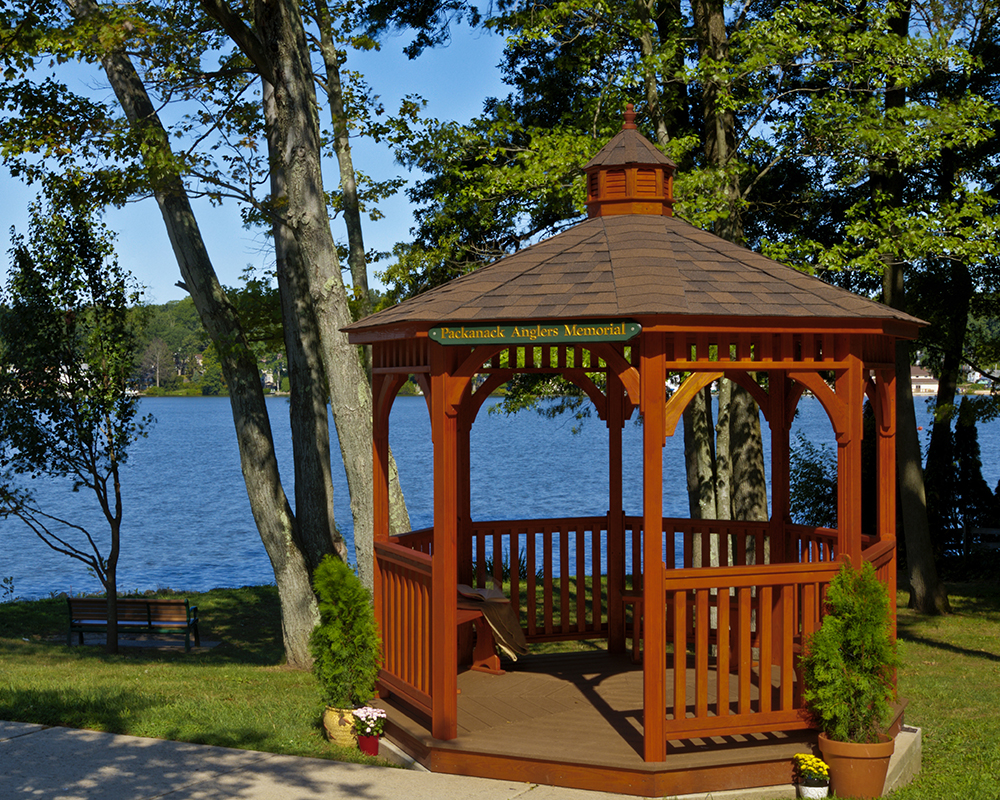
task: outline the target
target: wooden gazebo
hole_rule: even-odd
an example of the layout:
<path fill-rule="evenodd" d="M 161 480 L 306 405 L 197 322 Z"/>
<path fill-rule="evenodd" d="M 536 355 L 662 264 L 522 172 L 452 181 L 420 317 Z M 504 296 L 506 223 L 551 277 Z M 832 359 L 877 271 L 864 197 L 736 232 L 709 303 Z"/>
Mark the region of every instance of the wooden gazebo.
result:
<path fill-rule="evenodd" d="M 380 685 L 390 715 L 389 736 L 433 770 L 652 795 L 788 783 L 790 756 L 814 735 L 803 712 L 796 653 L 820 621 L 824 591 L 842 558 L 871 561 L 895 598 L 895 342 L 916 337 L 919 320 L 820 281 L 694 227 L 672 215 L 673 164 L 636 131 L 631 110 L 622 129 L 586 167 L 589 219 L 485 268 L 348 326 L 351 342 L 372 345 L 374 412 L 375 602 L 385 650 Z M 517 373 L 558 373 L 584 390 L 609 428 L 609 508 L 605 517 L 476 521 L 470 514 L 470 429 L 486 398 Z M 764 414 L 771 437 L 771 514 L 767 523 L 663 518 L 663 447 L 694 395 L 723 376 L 749 390 Z M 433 440 L 433 528 L 389 536 L 388 427 L 393 398 L 409 376 L 415 376 L 428 402 Z M 815 394 L 830 418 L 838 453 L 837 528 L 827 529 L 791 524 L 789 513 L 789 429 L 802 392 Z M 501 676 L 482 619 L 458 602 L 458 584 L 484 585 L 489 554 L 495 571 L 510 553 L 510 597 L 521 600 L 521 623 L 529 643 L 575 638 L 607 641 L 598 655 L 528 656 Z M 874 530 L 862 531 L 862 410 L 867 396 L 877 421 L 877 522 Z M 643 474 L 622 475 L 622 427 L 636 411 L 642 416 Z M 622 480 L 643 482 L 641 515 L 622 508 Z M 479 645 L 472 654 L 470 620 Z M 668 379 L 684 378 L 670 393 Z"/>

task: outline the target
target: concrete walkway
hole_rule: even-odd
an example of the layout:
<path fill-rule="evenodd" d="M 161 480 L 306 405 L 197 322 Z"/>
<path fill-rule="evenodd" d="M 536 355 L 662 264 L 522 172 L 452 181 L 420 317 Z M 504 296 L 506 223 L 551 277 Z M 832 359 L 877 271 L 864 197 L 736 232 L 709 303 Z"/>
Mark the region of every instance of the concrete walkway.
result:
<path fill-rule="evenodd" d="M 300 800 L 352 798 L 370 800 L 635 800 L 627 796 L 522 783 L 429 773 L 425 771 L 379 767 L 80 730 L 0 721 L 0 799 L 5 800 L 148 800 Z M 771 787 L 767 789 L 710 794 L 711 800 L 768 800 L 795 796 L 793 787 Z"/>

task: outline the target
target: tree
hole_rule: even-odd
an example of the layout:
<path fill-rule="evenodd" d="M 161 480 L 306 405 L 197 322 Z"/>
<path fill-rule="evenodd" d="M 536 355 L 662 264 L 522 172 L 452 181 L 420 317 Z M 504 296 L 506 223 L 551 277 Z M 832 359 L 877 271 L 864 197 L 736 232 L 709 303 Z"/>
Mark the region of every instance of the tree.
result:
<path fill-rule="evenodd" d="M 51 201 L 32 204 L 28 239 L 14 235 L 10 276 L 5 288 L 0 323 L 0 515 L 18 517 L 49 547 L 89 566 L 107 592 L 108 614 L 107 651 L 117 652 L 117 570 L 124 513 L 120 469 L 126 463 L 130 445 L 145 433 L 151 420 L 137 418 L 137 399 L 131 385 L 135 365 L 137 335 L 129 308 L 138 298 L 129 275 L 116 264 L 110 233 L 94 221 L 91 209 L 67 207 Z M 60 480 L 69 492 L 84 489 L 97 503 L 108 525 L 107 539 L 79 523 L 47 513 L 23 481 L 42 477 Z"/>
<path fill-rule="evenodd" d="M 172 351 L 162 338 L 153 338 L 143 352 L 141 362 L 142 377 L 146 386 L 161 387 L 161 381 L 166 382 L 176 375 L 176 367 Z"/>
<path fill-rule="evenodd" d="M 3 20 L 17 45 L 7 63 L 10 81 L 0 90 L 9 113 L 1 125 L 8 165 L 27 178 L 57 177 L 114 204 L 150 192 L 159 204 L 186 287 L 214 345 L 230 395 L 246 485 L 257 526 L 275 570 L 283 612 L 283 631 L 289 663 L 304 666 L 310 662 L 307 640 L 318 614 L 308 575 L 326 553 L 344 549 L 333 522 L 326 398 L 330 396 L 348 478 L 362 577 L 371 578 L 371 397 L 359 356 L 339 329 L 352 320 L 329 222 L 320 161 L 321 143 L 307 42 L 296 2 L 253 3 L 245 17 L 223 2 L 99 6 L 89 0 L 67 0 L 72 20 L 67 21 L 56 3 L 24 4 Z M 188 181 L 215 199 L 235 198 L 244 204 L 245 219 L 269 224 L 275 243 L 291 391 L 296 510 L 293 514 L 282 487 L 256 364 L 236 312 L 216 277 L 191 207 Z M 79 59 L 102 66 L 123 113 L 73 94 L 53 81 L 38 81 L 26 69 L 43 55 Z M 198 110 L 167 130 L 156 112 L 160 100 L 197 100 Z M 396 528 L 408 526 L 397 480 L 393 504 Z M 170 141 L 191 135 L 194 146 L 175 152 Z M 205 60 L 218 58 L 218 68 L 209 67 Z M 155 101 L 146 85 L 160 94 Z"/>

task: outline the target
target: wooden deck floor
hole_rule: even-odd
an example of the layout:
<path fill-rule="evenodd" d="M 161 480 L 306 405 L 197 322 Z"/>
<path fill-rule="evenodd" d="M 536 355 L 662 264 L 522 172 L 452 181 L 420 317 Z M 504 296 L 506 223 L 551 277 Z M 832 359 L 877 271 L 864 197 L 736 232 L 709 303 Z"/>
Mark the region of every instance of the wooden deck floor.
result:
<path fill-rule="evenodd" d="M 556 655 L 529 655 L 513 665 L 504 663 L 508 673 L 498 676 L 469 671 L 459 674 L 458 738 L 447 742 L 432 739 L 427 720 L 418 719 L 390 700 L 383 704 L 389 712 L 388 736 L 432 771 L 454 773 L 650 796 L 659 796 L 750 787 L 786 785 L 791 781 L 791 755 L 811 749 L 817 735 L 813 732 L 771 733 L 669 743 L 667 761 L 649 765 L 642 760 L 642 670 L 626 657 L 599 652 Z"/>

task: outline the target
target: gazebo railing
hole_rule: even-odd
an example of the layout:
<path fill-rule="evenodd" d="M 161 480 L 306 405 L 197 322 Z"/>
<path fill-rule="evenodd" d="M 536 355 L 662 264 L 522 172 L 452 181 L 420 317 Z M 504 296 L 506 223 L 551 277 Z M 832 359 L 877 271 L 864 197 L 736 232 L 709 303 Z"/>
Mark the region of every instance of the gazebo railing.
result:
<path fill-rule="evenodd" d="M 681 568 L 731 566 L 745 566 L 770 563 L 769 538 L 772 530 L 769 522 L 709 520 L 696 520 L 665 517 L 662 522 L 662 556 L 667 567 Z M 800 554 L 799 562 L 832 561 L 836 554 L 837 530 L 801 525 L 786 525 L 785 530 L 791 546 L 791 552 Z M 636 516 L 625 516 L 626 551 L 626 571 L 633 576 L 642 575 L 642 552 L 643 518 Z"/>
<path fill-rule="evenodd" d="M 607 517 L 557 518 L 473 523 L 471 533 L 474 586 L 491 587 L 494 581 L 508 584 L 510 597 L 518 599 L 522 613 L 522 622 L 528 642 L 588 638 L 600 638 L 606 635 L 605 590 L 602 580 L 606 563 Z"/>
<path fill-rule="evenodd" d="M 419 536 L 403 545 L 396 541 L 376 542 L 374 547 L 375 557 L 381 577 L 376 605 L 379 612 L 383 647 L 383 667 L 378 678 L 383 686 L 428 714 L 432 714 L 431 671 L 431 601 L 432 585 L 431 556 L 407 545 L 419 543 Z"/>
<path fill-rule="evenodd" d="M 799 564 L 749 565 L 703 569 L 684 568 L 667 571 L 668 587 L 666 594 L 668 639 L 673 651 L 667 658 L 668 702 L 665 727 L 667 740 L 809 727 L 809 720 L 803 715 L 796 659 L 803 638 L 818 628 L 826 586 L 839 566 L 832 563 Z"/>
<path fill-rule="evenodd" d="M 607 517 L 601 516 L 571 518 L 488 521 L 474 521 L 464 551 L 471 556 L 471 584 L 491 588 L 495 581 L 504 584 L 512 599 L 518 600 L 527 640 L 535 642 L 607 636 L 607 588 L 604 582 L 607 560 Z M 769 562 L 767 540 L 770 530 L 768 523 L 664 518 L 661 532 L 664 563 L 688 570 L 696 565 L 747 566 Z M 786 528 L 792 549 L 809 562 L 829 562 L 835 555 L 837 531 L 794 524 Z M 642 517 L 624 517 L 625 589 L 632 594 L 642 586 Z M 433 528 L 428 528 L 390 537 L 391 544 L 428 555 L 432 554 Z M 397 564 L 391 568 L 394 581 L 413 582 L 413 576 L 402 574 Z M 690 618 L 686 628 L 693 630 Z"/>
<path fill-rule="evenodd" d="M 797 553 L 801 563 L 823 562 L 835 561 L 838 534 L 835 529 L 794 524 L 785 526 L 792 554 Z"/>
<path fill-rule="evenodd" d="M 802 563 L 748 563 L 711 567 L 662 567 L 665 572 L 665 639 L 667 643 L 665 728 L 667 740 L 806 728 L 811 724 L 803 712 L 797 657 L 803 641 L 819 627 L 826 588 L 840 566 L 834 559 L 837 531 L 790 525 L 786 530 Z M 605 569 L 607 532 L 606 517 L 473 523 L 464 551 L 472 556 L 472 575 L 476 585 L 492 585 L 493 577 L 504 583 L 511 596 L 519 599 L 526 636 L 530 642 L 607 636 Z M 384 661 L 381 685 L 426 713 L 431 714 L 431 654 L 432 532 L 424 529 L 375 543 L 375 554 L 381 578 L 377 603 L 382 626 Z M 728 543 L 729 553 L 743 560 L 760 559 L 763 524 L 725 523 L 664 519 L 664 552 L 679 532 L 683 535 L 683 559 L 690 564 L 697 547 L 707 542 Z M 895 542 L 866 539 L 865 559 L 873 563 L 880 579 L 889 587 L 895 563 Z M 625 518 L 626 553 L 633 552 L 633 540 L 641 540 L 640 518 Z M 626 554 L 626 570 L 636 568 L 635 558 Z"/>

